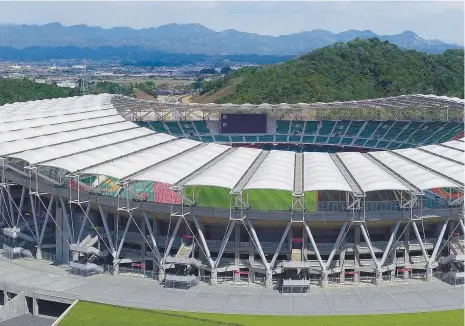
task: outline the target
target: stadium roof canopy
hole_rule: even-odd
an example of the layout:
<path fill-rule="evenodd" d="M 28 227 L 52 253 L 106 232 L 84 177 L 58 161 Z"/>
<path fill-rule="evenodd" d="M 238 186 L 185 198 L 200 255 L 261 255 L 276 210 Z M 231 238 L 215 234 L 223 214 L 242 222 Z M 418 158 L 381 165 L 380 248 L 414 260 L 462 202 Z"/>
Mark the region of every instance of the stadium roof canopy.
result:
<path fill-rule="evenodd" d="M 185 186 L 215 186 L 227 188 L 236 193 L 249 189 L 277 189 L 300 193 L 305 191 L 328 190 L 351 192 L 357 195 L 380 190 L 395 190 L 420 193 L 424 190 L 441 187 L 463 187 L 465 182 L 463 172 L 465 143 L 461 141 L 451 141 L 443 144 L 365 154 L 359 153 L 298 153 L 283 151 L 266 151 L 248 148 L 238 148 L 212 143 L 205 143 L 154 132 L 125 120 L 118 112 L 112 103 L 116 95 L 103 94 L 11 104 L 0 107 L 0 156 L 6 159 L 6 164 L 11 164 L 19 159 L 31 166 L 52 168 L 65 170 L 70 174 L 93 174 L 114 177 L 122 181 L 153 181 L 169 183 L 177 190 Z M 457 103 L 458 100 L 439 97 L 441 101 Z M 430 99 L 425 96 L 415 96 L 419 98 Z"/>

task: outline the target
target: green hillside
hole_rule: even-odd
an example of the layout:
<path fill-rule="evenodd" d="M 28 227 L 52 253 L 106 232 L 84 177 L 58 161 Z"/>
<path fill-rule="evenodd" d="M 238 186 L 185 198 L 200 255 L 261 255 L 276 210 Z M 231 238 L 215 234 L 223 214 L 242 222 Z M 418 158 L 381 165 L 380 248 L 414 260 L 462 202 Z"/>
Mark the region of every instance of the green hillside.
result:
<path fill-rule="evenodd" d="M 233 90 L 218 98 L 219 103 L 280 103 L 317 102 L 353 100 L 419 93 L 464 97 L 464 50 L 448 50 L 441 54 L 427 54 L 415 51 L 401 49 L 396 45 L 376 39 L 363 40 L 356 39 L 346 43 L 339 43 L 316 50 L 308 54 L 279 65 L 242 68 L 231 73 L 223 79 L 202 83 L 202 94 L 212 96 L 228 87 Z"/>

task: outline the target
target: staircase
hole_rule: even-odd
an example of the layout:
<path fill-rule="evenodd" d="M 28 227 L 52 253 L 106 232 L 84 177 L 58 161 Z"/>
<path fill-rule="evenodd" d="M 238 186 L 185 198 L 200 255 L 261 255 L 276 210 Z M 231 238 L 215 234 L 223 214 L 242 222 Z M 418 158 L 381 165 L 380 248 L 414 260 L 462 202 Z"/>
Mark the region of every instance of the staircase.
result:
<path fill-rule="evenodd" d="M 302 260 L 302 251 L 299 249 L 292 249 L 291 254 L 291 261 L 297 261 L 301 262 Z"/>
<path fill-rule="evenodd" d="M 175 257 L 178 258 L 184 259 L 189 257 L 192 251 L 193 247 L 192 245 L 188 246 L 185 244 L 183 242 L 177 252 Z"/>

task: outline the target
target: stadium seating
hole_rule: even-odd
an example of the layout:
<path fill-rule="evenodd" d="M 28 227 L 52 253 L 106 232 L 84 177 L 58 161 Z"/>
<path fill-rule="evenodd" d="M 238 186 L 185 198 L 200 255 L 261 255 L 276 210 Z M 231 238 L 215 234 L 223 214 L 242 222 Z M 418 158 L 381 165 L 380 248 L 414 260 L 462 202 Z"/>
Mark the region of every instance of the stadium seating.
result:
<path fill-rule="evenodd" d="M 241 135 L 220 135 L 214 121 L 168 121 L 138 122 L 139 126 L 149 128 L 156 131 L 170 134 L 179 137 L 186 137 L 197 141 L 225 143 L 250 143 L 254 144 L 279 143 L 296 143 L 320 145 L 330 145 L 336 148 L 341 146 L 377 149 L 398 149 L 438 143 L 447 141 L 464 132 L 464 125 L 459 122 L 412 121 L 376 120 L 363 121 L 359 120 L 330 120 L 314 121 L 292 120 L 278 120 L 270 126 L 275 130 L 268 130 L 267 134 L 253 135 L 249 134 Z"/>

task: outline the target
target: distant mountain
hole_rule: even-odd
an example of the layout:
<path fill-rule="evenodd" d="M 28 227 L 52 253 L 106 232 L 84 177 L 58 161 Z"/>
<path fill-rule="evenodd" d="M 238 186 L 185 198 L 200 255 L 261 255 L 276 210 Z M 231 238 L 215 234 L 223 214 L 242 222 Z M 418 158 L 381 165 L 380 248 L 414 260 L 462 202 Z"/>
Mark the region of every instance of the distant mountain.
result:
<path fill-rule="evenodd" d="M 107 29 L 99 27 L 91 27 L 86 25 L 64 26 L 59 23 L 51 23 L 44 25 L 0 25 L 0 46 L 7 46 L 17 48 L 22 48 L 34 46 L 51 47 L 63 46 L 94 47 L 111 46 L 109 47 L 135 46 L 167 52 L 178 53 L 213 54 L 253 54 L 294 55 L 308 52 L 338 42 L 345 42 L 358 37 L 363 39 L 376 37 L 383 41 L 387 40 L 402 47 L 429 53 L 442 53 L 448 49 L 464 48 L 455 44 L 450 44 L 437 40 L 427 40 L 420 37 L 413 32 L 409 31 L 393 35 L 378 35 L 369 30 L 351 30 L 339 33 L 334 33 L 324 30 L 316 30 L 278 36 L 277 37 L 229 30 L 218 32 L 199 24 L 171 24 L 158 27 L 135 30 L 127 27 L 118 27 Z"/>
<path fill-rule="evenodd" d="M 430 94 L 454 96 L 464 98 L 464 50 L 455 49 L 446 51 L 442 54 L 427 54 L 401 48 L 391 43 L 374 38 L 366 40 L 357 39 L 344 43 L 340 42 L 314 51 L 310 53 L 280 64 L 261 67 L 246 67 L 233 71 L 224 78 L 202 82 L 201 93 L 195 100 L 199 102 L 244 103 L 305 103 L 355 100 L 393 96 L 405 94 Z"/>
<path fill-rule="evenodd" d="M 170 53 L 144 48 L 140 46 L 123 46 L 119 47 L 109 46 L 98 47 L 54 46 L 49 47 L 39 46 L 35 46 L 19 49 L 11 47 L 0 46 L 0 60 L 22 62 L 60 60 L 80 60 L 84 59 L 93 60 L 112 60 L 124 65 L 152 67 L 167 66 L 173 67 L 191 65 L 201 65 L 226 66 L 241 63 L 256 64 L 260 65 L 278 63 L 294 57 L 289 55 L 268 55 L 246 54 L 216 55 L 207 54 L 183 53 Z"/>

